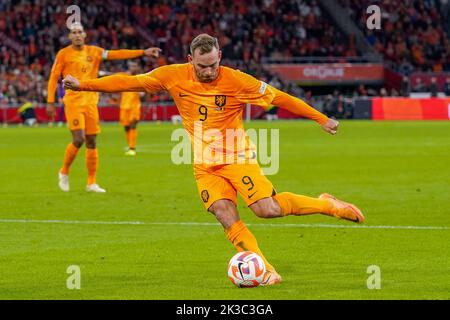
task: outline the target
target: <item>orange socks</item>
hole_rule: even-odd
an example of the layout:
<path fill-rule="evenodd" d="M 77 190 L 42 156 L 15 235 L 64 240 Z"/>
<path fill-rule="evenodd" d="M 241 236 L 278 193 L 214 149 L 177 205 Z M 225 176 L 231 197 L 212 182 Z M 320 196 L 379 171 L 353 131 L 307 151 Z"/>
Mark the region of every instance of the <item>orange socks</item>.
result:
<path fill-rule="evenodd" d="M 130 128 L 129 130 L 125 130 L 126 139 L 128 146 L 130 149 L 134 149 L 136 148 L 137 134 L 137 129 L 135 128 Z"/>
<path fill-rule="evenodd" d="M 277 201 L 281 208 L 283 216 L 290 215 L 304 215 L 317 213 L 321 213 L 329 215 L 333 215 L 335 209 L 331 202 L 328 201 L 301 195 L 297 195 L 289 192 L 277 193 L 273 198 Z"/>
<path fill-rule="evenodd" d="M 87 183 L 88 185 L 96 183 L 96 175 L 98 164 L 98 153 L 97 149 L 93 149 L 87 148 L 86 151 L 86 165 L 88 172 L 88 179 Z"/>
<path fill-rule="evenodd" d="M 128 146 L 129 146 L 130 142 L 130 130 L 125 130 L 126 141 Z"/>
<path fill-rule="evenodd" d="M 128 132 L 128 138 L 127 136 L 128 144 L 129 148 L 131 149 L 135 149 L 136 148 L 137 134 L 137 130 L 135 129 L 130 129 Z"/>
<path fill-rule="evenodd" d="M 62 172 L 60 173 L 67 175 L 69 172 L 70 167 L 72 163 L 76 157 L 77 154 L 79 149 L 72 144 L 70 142 L 66 148 L 64 158 L 63 165 L 60 171 Z"/>
<path fill-rule="evenodd" d="M 261 256 L 266 266 L 266 270 L 274 269 L 272 265 L 268 262 L 260 250 L 258 246 L 256 238 L 254 236 L 241 220 L 239 220 L 226 230 L 225 228 L 225 232 L 229 240 L 234 246 L 238 251 L 251 251 L 256 253 Z"/>
<path fill-rule="evenodd" d="M 88 180 L 87 185 L 92 184 L 96 182 L 96 175 L 98 164 L 98 153 L 97 149 L 92 149 L 86 148 L 86 165 L 88 172 Z M 70 142 L 66 149 L 64 159 L 63 166 L 60 170 L 62 174 L 69 174 L 69 169 L 72 163 L 76 157 L 79 150 Z"/>

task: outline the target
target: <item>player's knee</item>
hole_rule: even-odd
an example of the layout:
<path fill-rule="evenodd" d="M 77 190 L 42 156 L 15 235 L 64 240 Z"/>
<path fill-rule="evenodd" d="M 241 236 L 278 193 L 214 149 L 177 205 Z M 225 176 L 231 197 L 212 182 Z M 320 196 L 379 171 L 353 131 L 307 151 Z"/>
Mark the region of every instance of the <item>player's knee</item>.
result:
<path fill-rule="evenodd" d="M 237 212 L 235 204 L 229 200 L 219 200 L 214 202 L 208 210 L 215 215 L 216 219 L 226 228 L 230 227 L 234 223 L 239 220 L 239 216 Z"/>
<path fill-rule="evenodd" d="M 257 206 L 256 208 L 252 210 L 255 214 L 257 217 L 262 218 L 266 218 L 270 217 L 272 213 L 269 209 L 262 206 Z"/>
<path fill-rule="evenodd" d="M 86 147 L 91 149 L 95 149 L 96 147 L 96 141 L 94 140 L 86 140 Z"/>
<path fill-rule="evenodd" d="M 78 148 L 81 148 L 82 146 L 85 142 L 85 138 L 82 136 L 76 136 L 78 137 L 74 137 L 72 141 L 73 145 Z"/>
<path fill-rule="evenodd" d="M 264 198 L 251 205 L 250 208 L 255 214 L 257 216 L 261 218 L 270 218 L 279 217 L 281 213 L 280 210 L 279 206 L 274 202 L 272 198 Z"/>
<path fill-rule="evenodd" d="M 216 215 L 221 215 L 226 214 L 230 211 L 234 209 L 235 207 L 234 203 L 231 202 L 233 201 L 225 200 L 218 200 L 213 203 L 209 209 L 209 211 Z"/>
<path fill-rule="evenodd" d="M 96 148 L 96 140 L 95 136 L 87 136 L 86 139 L 86 147 L 89 148 L 93 149 Z"/>

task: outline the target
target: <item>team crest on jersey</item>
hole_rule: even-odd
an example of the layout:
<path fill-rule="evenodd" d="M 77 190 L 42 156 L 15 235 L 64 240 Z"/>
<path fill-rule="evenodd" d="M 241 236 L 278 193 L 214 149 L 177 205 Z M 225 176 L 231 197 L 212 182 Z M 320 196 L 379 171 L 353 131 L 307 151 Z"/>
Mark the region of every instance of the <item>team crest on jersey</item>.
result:
<path fill-rule="evenodd" d="M 203 201 L 203 202 L 207 203 L 209 199 L 209 194 L 207 190 L 202 190 L 201 193 L 201 197 Z"/>
<path fill-rule="evenodd" d="M 220 108 L 222 108 L 226 103 L 226 96 L 224 95 L 216 95 L 215 98 L 215 104 Z"/>

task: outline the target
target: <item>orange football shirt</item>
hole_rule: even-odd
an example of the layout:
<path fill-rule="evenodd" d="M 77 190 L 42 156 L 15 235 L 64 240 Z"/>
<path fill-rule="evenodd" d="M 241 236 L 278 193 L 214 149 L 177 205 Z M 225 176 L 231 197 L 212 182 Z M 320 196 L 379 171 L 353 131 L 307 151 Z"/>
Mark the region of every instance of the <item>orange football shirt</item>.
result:
<path fill-rule="evenodd" d="M 243 122 L 243 110 L 247 103 L 265 108 L 276 105 L 323 124 L 327 121 L 327 117 L 301 100 L 285 93 L 241 71 L 222 66 L 219 69 L 219 75 L 212 83 L 199 82 L 196 78 L 192 63 L 167 65 L 157 68 L 148 73 L 135 76 L 111 76 L 96 80 L 80 81 L 80 90 L 110 92 L 133 91 L 146 91 L 150 93 L 166 90 L 171 94 L 182 118 L 183 124 L 189 135 L 194 148 L 194 164 L 196 169 L 208 167 L 217 164 L 214 162 L 230 163 L 242 157 L 246 160 L 253 159 L 255 147 L 251 144 L 246 134 L 238 134 L 234 144 L 228 145 L 228 137 L 244 131 Z"/>
<path fill-rule="evenodd" d="M 140 94 L 139 92 L 122 92 L 121 95 L 120 108 L 126 110 L 130 109 L 139 108 L 141 107 L 141 103 Z M 117 73 L 117 75 L 130 75 L 126 73 L 121 72 L 123 73 Z"/>
<path fill-rule="evenodd" d="M 137 92 L 122 92 L 121 97 L 120 108 L 125 110 L 129 109 L 140 108 L 141 106 L 140 94 Z"/>
<path fill-rule="evenodd" d="M 61 74 L 65 77 L 69 74 L 80 80 L 94 79 L 98 77 L 98 73 L 104 50 L 100 47 L 88 45 L 84 45 L 82 50 L 76 50 L 70 45 L 58 51 L 51 72 L 48 87 L 48 95 L 47 102 L 51 103 L 55 102 L 55 93 L 58 79 Z M 67 90 L 64 96 L 63 101 L 66 107 L 70 108 L 80 106 L 95 105 L 98 103 L 99 95 L 97 92 L 83 92 Z"/>

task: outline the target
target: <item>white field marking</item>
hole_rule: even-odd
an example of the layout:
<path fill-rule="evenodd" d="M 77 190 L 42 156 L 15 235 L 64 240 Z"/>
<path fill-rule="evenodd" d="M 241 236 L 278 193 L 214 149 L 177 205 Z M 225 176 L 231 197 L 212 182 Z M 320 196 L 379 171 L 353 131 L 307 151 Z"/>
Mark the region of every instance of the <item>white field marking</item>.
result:
<path fill-rule="evenodd" d="M 148 225 L 150 226 L 155 225 L 168 226 L 166 225 L 183 226 L 220 226 L 220 223 L 196 222 L 152 222 L 130 221 L 105 221 L 61 220 L 47 220 L 13 219 L 0 219 L 0 223 L 33 223 L 56 224 L 76 224 L 99 225 Z M 268 224 L 264 223 L 258 224 L 254 224 L 248 223 L 247 226 L 258 227 L 269 227 L 292 228 L 342 228 L 365 229 L 398 229 L 421 230 L 450 230 L 450 227 L 444 226 L 401 226 L 399 225 L 395 226 L 381 225 L 377 226 L 357 225 L 344 225 L 322 224 Z"/>

